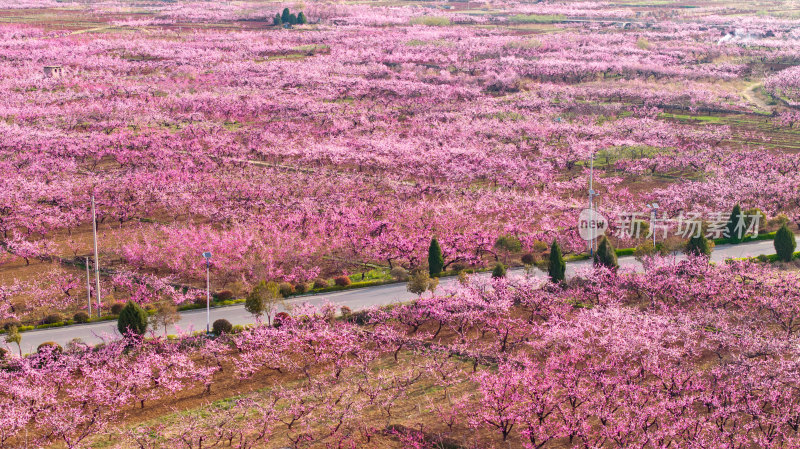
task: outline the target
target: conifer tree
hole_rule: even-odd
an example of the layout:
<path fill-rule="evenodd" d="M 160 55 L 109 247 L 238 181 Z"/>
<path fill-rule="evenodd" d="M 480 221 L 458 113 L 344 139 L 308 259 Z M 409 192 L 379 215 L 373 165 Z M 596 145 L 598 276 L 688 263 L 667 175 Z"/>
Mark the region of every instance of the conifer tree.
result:
<path fill-rule="evenodd" d="M 701 234 L 700 236 L 690 238 L 687 244 L 686 253 L 689 255 L 700 256 L 704 256 L 709 257 L 712 252 L 712 248 L 711 243 L 705 236 Z"/>
<path fill-rule="evenodd" d="M 140 335 L 144 334 L 146 330 L 148 322 L 148 316 L 145 310 L 136 303 L 129 301 L 128 302 L 119 314 L 118 321 L 118 330 L 123 335 L 127 335 L 132 333 Z"/>
<path fill-rule="evenodd" d="M 442 271 L 444 267 L 444 260 L 442 251 L 437 239 L 434 237 L 431 241 L 429 249 L 428 257 L 429 273 L 431 277 L 435 277 L 439 275 Z"/>
<path fill-rule="evenodd" d="M 788 262 L 792 260 L 796 246 L 796 240 L 793 232 L 788 227 L 785 223 L 776 233 L 774 239 L 774 246 L 779 260 L 786 262 Z"/>
<path fill-rule="evenodd" d="M 729 240 L 733 242 L 742 242 L 746 229 L 738 228 L 737 227 L 742 216 L 742 210 L 739 204 L 736 204 L 733 209 L 727 224 L 728 236 Z"/>
<path fill-rule="evenodd" d="M 565 279 L 565 271 L 566 267 L 560 247 L 555 239 L 551 246 L 548 267 L 548 274 L 551 282 L 556 283 L 563 282 Z"/>
<path fill-rule="evenodd" d="M 609 239 L 605 236 L 601 236 L 598 242 L 598 247 L 594 257 L 594 266 L 603 266 L 613 270 L 617 269 L 619 267 L 615 250 Z"/>
<path fill-rule="evenodd" d="M 506 276 L 506 268 L 502 263 L 498 262 L 493 269 L 491 277 L 496 279 L 498 278 L 502 278 Z"/>

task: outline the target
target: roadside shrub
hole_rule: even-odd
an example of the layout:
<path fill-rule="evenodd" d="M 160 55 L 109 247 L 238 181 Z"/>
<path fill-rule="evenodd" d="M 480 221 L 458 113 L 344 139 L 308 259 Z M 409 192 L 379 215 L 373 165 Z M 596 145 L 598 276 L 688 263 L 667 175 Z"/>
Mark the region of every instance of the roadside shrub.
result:
<path fill-rule="evenodd" d="M 11 320 L 6 322 L 3 324 L 3 329 L 6 331 L 10 330 L 11 328 L 15 328 L 20 329 L 18 328 L 22 327 L 22 323 L 19 321 L 15 320 Z"/>
<path fill-rule="evenodd" d="M 118 329 L 121 334 L 125 335 L 131 332 L 142 336 L 145 332 L 147 327 L 148 317 L 144 309 L 136 303 L 129 301 L 122 310 L 119 315 L 118 322 Z"/>
<path fill-rule="evenodd" d="M 77 353 L 85 351 L 89 347 L 81 338 L 77 338 L 77 337 L 70 340 L 66 345 L 66 351 L 70 353 Z"/>
<path fill-rule="evenodd" d="M 521 256 L 521 262 L 525 265 L 530 266 L 535 264 L 536 260 L 535 256 L 531 253 L 526 253 Z"/>
<path fill-rule="evenodd" d="M 220 335 L 224 334 L 231 333 L 233 326 L 228 320 L 224 319 L 216 319 L 212 325 L 212 329 L 215 335 Z"/>
<path fill-rule="evenodd" d="M 748 230 L 752 227 L 755 229 L 754 223 L 755 219 L 752 217 L 758 216 L 759 232 L 763 232 L 768 223 L 767 216 L 763 211 L 758 208 L 752 208 L 744 211 L 745 219 L 745 223 Z"/>
<path fill-rule="evenodd" d="M 367 311 L 360 311 L 354 312 L 349 315 L 345 317 L 346 320 L 357 325 L 366 325 L 369 320 L 369 315 Z"/>
<path fill-rule="evenodd" d="M 284 312 L 280 312 L 275 315 L 275 316 L 273 320 L 273 327 L 278 328 L 280 328 L 283 324 L 288 323 L 291 319 L 290 315 L 288 313 Z"/>
<path fill-rule="evenodd" d="M 319 289 L 328 287 L 329 285 L 328 281 L 324 279 L 320 278 L 316 278 L 313 282 L 313 286 L 315 289 Z"/>
<path fill-rule="evenodd" d="M 498 262 L 495 266 L 492 271 L 492 278 L 501 278 L 506 276 L 506 268 L 503 264 Z"/>
<path fill-rule="evenodd" d="M 655 255 L 657 251 L 651 240 L 647 240 L 637 246 L 634 250 L 633 254 L 637 261 L 642 262 L 644 258 Z"/>
<path fill-rule="evenodd" d="M 603 266 L 612 270 L 616 270 L 619 266 L 615 250 L 609 239 L 605 236 L 601 236 L 598 245 L 597 250 L 594 256 L 594 266 Z"/>
<path fill-rule="evenodd" d="M 55 324 L 63 321 L 63 317 L 61 315 L 57 314 L 53 313 L 55 314 L 50 314 L 45 317 L 42 321 L 42 324 Z"/>
<path fill-rule="evenodd" d="M 699 237 L 694 237 L 690 238 L 687 244 L 686 250 L 687 254 L 692 255 L 710 257 L 712 252 L 713 246 L 713 242 L 709 241 L 702 233 Z"/>
<path fill-rule="evenodd" d="M 125 303 L 119 302 L 117 302 L 112 305 L 110 310 L 113 315 L 119 315 L 125 306 Z"/>
<path fill-rule="evenodd" d="M 37 346 L 37 353 L 42 353 L 46 351 L 50 351 L 53 353 L 59 353 L 63 352 L 63 348 L 55 342 L 51 341 L 46 341 L 48 342 L 44 342 Z"/>
<path fill-rule="evenodd" d="M 347 306 L 342 306 L 340 309 L 341 314 L 344 318 L 348 318 L 352 313 L 352 309 Z"/>
<path fill-rule="evenodd" d="M 656 248 L 660 255 L 664 255 L 677 254 L 682 252 L 685 250 L 686 246 L 682 238 L 678 236 L 671 235 L 657 244 Z M 710 244 L 713 250 L 714 243 L 710 240 Z"/>
<path fill-rule="evenodd" d="M 80 311 L 73 316 L 74 321 L 77 323 L 86 323 L 88 322 L 90 317 L 89 316 L 86 312 Z"/>
<path fill-rule="evenodd" d="M 430 289 L 432 280 L 427 270 L 418 268 L 413 269 L 407 285 L 407 291 L 414 294 L 421 295 Z"/>
<path fill-rule="evenodd" d="M 532 245 L 532 249 L 534 252 L 541 253 L 548 251 L 549 247 L 549 246 L 546 242 L 539 240 L 535 240 Z"/>
<path fill-rule="evenodd" d="M 295 292 L 301 294 L 306 292 L 310 289 L 309 288 L 308 284 L 302 282 L 294 285 L 293 289 L 294 287 Z"/>
<path fill-rule="evenodd" d="M 280 294 L 284 297 L 288 296 L 294 293 L 294 288 L 291 283 L 285 282 L 281 282 L 278 287 L 279 289 Z"/>
<path fill-rule="evenodd" d="M 225 290 L 221 290 L 214 293 L 214 299 L 217 301 L 228 301 L 233 299 L 234 295 L 232 291 L 231 290 L 223 289 Z"/>
<path fill-rule="evenodd" d="M 450 264 L 450 268 L 452 271 L 457 273 L 463 271 L 468 267 L 466 264 L 458 262 L 457 262 Z"/>
<path fill-rule="evenodd" d="M 522 243 L 517 236 L 509 234 L 498 237 L 494 245 L 494 248 L 507 253 L 515 253 L 521 251 L 522 247 Z"/>
<path fill-rule="evenodd" d="M 406 269 L 400 266 L 392 268 L 393 269 L 389 272 L 393 279 L 404 282 L 408 280 L 409 275 Z"/>
<path fill-rule="evenodd" d="M 785 224 L 788 224 L 790 221 L 788 217 L 784 214 L 780 214 L 767 221 L 767 229 L 775 229 L 779 228 Z"/>
<path fill-rule="evenodd" d="M 334 279 L 334 281 L 335 285 L 344 287 L 347 286 L 351 285 L 351 281 L 349 277 L 345 276 L 339 276 Z"/>
<path fill-rule="evenodd" d="M 7 357 L 9 353 L 9 351 L 4 348 L 1 348 L 0 346 L 0 361 L 5 360 Z"/>
<path fill-rule="evenodd" d="M 796 247 L 796 240 L 793 232 L 789 230 L 788 226 L 785 223 L 776 233 L 774 239 L 774 246 L 779 260 L 785 262 L 791 261 Z"/>

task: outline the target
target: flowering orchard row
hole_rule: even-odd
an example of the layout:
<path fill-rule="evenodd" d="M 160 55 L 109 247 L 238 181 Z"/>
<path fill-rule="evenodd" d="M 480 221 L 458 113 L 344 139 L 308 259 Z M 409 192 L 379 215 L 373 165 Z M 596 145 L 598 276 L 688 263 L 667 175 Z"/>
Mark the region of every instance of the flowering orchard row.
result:
<path fill-rule="evenodd" d="M 157 447 L 182 442 L 190 447 L 233 444 L 235 448 L 284 443 L 294 447 L 361 447 L 399 425 L 422 431 L 403 436 L 426 448 L 434 437 L 453 439 L 465 447 L 685 447 L 793 447 L 799 444 L 798 337 L 800 330 L 800 275 L 742 261 L 713 267 L 704 258 L 686 261 L 652 260 L 647 273 L 616 273 L 597 269 L 562 287 L 526 278 L 486 280 L 475 278 L 443 295 L 336 320 L 333 307 L 301 308 L 277 328 L 260 326 L 215 338 L 187 337 L 177 340 L 113 341 L 92 349 L 74 343 L 63 352 L 45 346 L 38 354 L 20 358 L 10 348 L 0 374 L 0 446 L 85 446 L 104 433 L 118 446 Z M 136 425 L 136 411 L 160 407 L 164 413 L 192 398 L 224 394 L 234 381 L 236 391 L 261 390 L 228 399 L 224 407 L 210 406 L 195 413 L 177 413 L 158 423 Z"/>
<path fill-rule="evenodd" d="M 568 252 L 585 248 L 576 228 L 578 213 L 585 205 L 589 161 L 594 155 L 601 212 L 612 215 L 656 200 L 672 216 L 691 204 L 693 212 L 728 212 L 734 204 L 792 217 L 799 211 L 800 160 L 789 144 L 766 146 L 773 132 L 794 137 L 795 116 L 781 109 L 775 119 L 755 115 L 740 86 L 766 77 L 786 77 L 800 61 L 796 20 L 784 16 L 760 17 L 748 5 L 680 9 L 612 6 L 594 2 L 525 5 L 497 1 L 480 10 L 435 3 L 397 7 L 314 3 L 303 9 L 311 24 L 289 29 L 272 26 L 272 17 L 285 6 L 250 2 L 141 4 L 137 2 L 107 2 L 66 6 L 46 0 L 27 0 L 21 13 L 8 2 L 0 2 L 8 17 L 40 17 L 26 25 L 4 22 L 0 27 L 0 132 L 0 242 L 7 265 L 91 255 L 90 241 L 78 238 L 90 225 L 90 194 L 97 200 L 102 262 L 159 285 L 198 282 L 205 273 L 201 252 L 212 250 L 214 285 L 267 279 L 303 282 L 357 268 L 339 260 L 411 267 L 421 264 L 432 235 L 441 243 L 446 261 L 479 265 L 496 256 L 493 246 L 499 236 L 516 234 L 526 250 L 557 238 Z M 0 301 L 2 318 L 40 318 L 26 300 L 44 287 L 55 292 L 37 300 L 79 309 L 86 298 L 78 270 L 57 282 L 76 286 L 65 291 L 45 276 L 8 285 Z M 143 285 L 122 289 L 143 303 L 161 296 L 163 291 Z M 711 117 L 709 125 L 670 119 L 668 114 Z M 46 76 L 43 66 L 62 65 L 63 74 Z M 101 289 L 112 291 L 119 285 L 106 276 Z M 76 27 L 72 21 L 93 25 L 89 34 Z"/>

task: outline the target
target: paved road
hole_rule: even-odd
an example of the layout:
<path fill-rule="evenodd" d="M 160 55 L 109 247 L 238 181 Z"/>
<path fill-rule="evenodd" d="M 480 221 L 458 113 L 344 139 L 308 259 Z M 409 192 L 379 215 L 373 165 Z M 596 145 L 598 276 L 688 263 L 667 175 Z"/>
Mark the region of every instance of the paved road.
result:
<path fill-rule="evenodd" d="M 318 305 L 327 300 L 341 306 L 348 306 L 354 311 L 377 305 L 383 305 L 411 300 L 416 296 L 406 291 L 405 283 L 387 285 L 316 295 L 296 296 L 286 302 L 288 306 L 305 302 Z M 63 346 L 72 339 L 79 338 L 86 343 L 95 344 L 107 339 L 118 338 L 115 321 L 70 326 L 59 328 L 29 331 L 22 334 L 22 352 L 33 352 L 40 343 L 47 341 L 55 341 Z M 735 245 L 718 245 L 711 256 L 713 261 L 722 261 L 728 258 L 750 257 L 762 254 L 774 254 L 774 249 L 772 240 L 767 240 Z M 181 331 L 204 330 L 206 326 L 206 310 L 182 311 L 180 322 L 169 329 L 169 333 L 177 333 Z M 234 324 L 248 324 L 254 321 L 252 316 L 244 310 L 243 304 L 211 309 L 211 322 L 222 317 Z M 567 276 L 573 275 L 576 271 L 590 266 L 590 260 L 571 262 L 567 264 Z M 620 265 L 642 269 L 641 265 L 632 257 L 620 258 Z M 443 278 L 439 288 L 445 288 L 456 282 L 455 277 Z M 531 275 L 538 276 L 545 275 L 536 269 Z M 521 274 L 521 269 L 513 272 Z"/>

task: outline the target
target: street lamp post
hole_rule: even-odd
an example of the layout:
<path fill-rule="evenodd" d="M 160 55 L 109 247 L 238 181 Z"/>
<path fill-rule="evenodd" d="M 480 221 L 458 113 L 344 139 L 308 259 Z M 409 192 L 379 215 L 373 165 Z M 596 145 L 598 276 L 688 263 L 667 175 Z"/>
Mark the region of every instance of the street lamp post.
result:
<path fill-rule="evenodd" d="M 655 224 L 657 217 L 657 211 L 659 207 L 658 203 L 654 203 L 645 205 L 651 209 L 652 218 L 651 221 L 651 231 L 653 235 L 653 245 L 655 251 L 656 241 L 656 233 Z"/>
<path fill-rule="evenodd" d="M 595 220 L 594 201 L 594 197 L 600 195 L 593 190 L 593 172 L 594 152 L 592 152 L 590 163 L 589 196 L 590 221 L 590 225 L 589 256 L 593 257 L 595 248 L 596 230 Z"/>
<path fill-rule="evenodd" d="M 89 317 L 93 316 L 92 315 L 92 306 L 91 289 L 90 274 L 89 261 L 89 257 L 85 257 L 86 269 L 86 279 L 87 291 L 88 313 Z"/>
<path fill-rule="evenodd" d="M 213 254 L 209 251 L 205 251 L 202 255 L 206 262 L 207 286 L 207 334 L 210 334 L 210 261 Z"/>
<path fill-rule="evenodd" d="M 91 198 L 92 226 L 93 230 L 94 250 L 94 264 L 96 291 L 96 296 L 98 312 L 98 316 L 101 316 L 101 296 L 100 287 L 99 264 L 98 244 L 97 237 L 97 228 L 96 215 L 95 198 L 93 194 Z"/>

